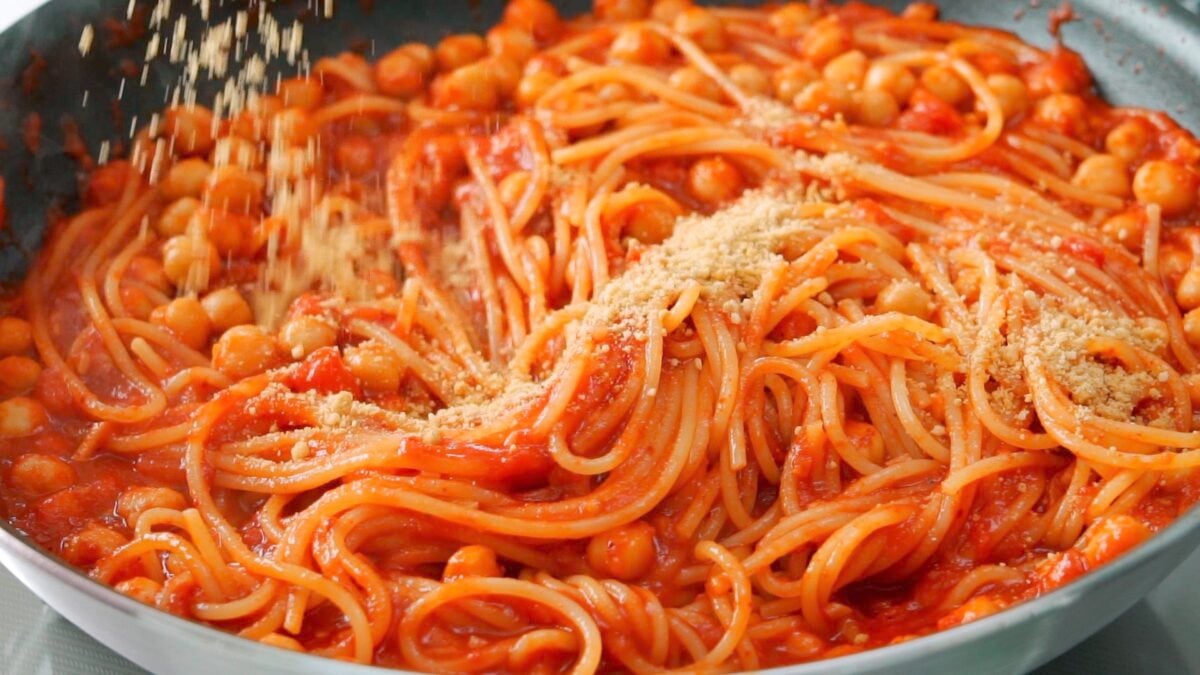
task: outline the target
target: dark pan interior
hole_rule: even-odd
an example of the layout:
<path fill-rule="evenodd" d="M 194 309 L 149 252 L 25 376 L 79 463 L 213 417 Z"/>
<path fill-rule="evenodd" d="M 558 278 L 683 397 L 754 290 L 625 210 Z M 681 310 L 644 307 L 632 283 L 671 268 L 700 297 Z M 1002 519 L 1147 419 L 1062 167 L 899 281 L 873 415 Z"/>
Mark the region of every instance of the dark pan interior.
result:
<path fill-rule="evenodd" d="M 123 98 L 117 102 L 122 66 L 140 69 L 145 51 L 144 42 L 122 47 L 112 44 L 113 34 L 106 22 L 123 22 L 129 0 L 52 0 L 0 36 L 0 168 L 6 181 L 9 225 L 0 236 L 0 282 L 14 283 L 24 275 L 31 255 L 42 241 L 48 211 L 73 208 L 81 167 L 63 152 L 63 120 L 73 118 L 94 155 L 102 140 L 128 141 L 133 123 L 146 124 L 151 113 L 160 109 L 177 73 L 160 58 L 151 65 L 145 86 L 138 86 L 136 77 L 125 83 Z M 1074 0 L 1078 20 L 1067 25 L 1062 32 L 1066 44 L 1085 55 L 1104 93 L 1117 103 L 1150 107 L 1167 111 L 1193 130 L 1200 130 L 1200 44 L 1188 36 L 1187 22 L 1197 20 L 1169 0 Z M 309 7 L 323 4 L 309 0 L 274 2 L 275 15 L 305 21 L 305 45 L 314 57 L 354 47 L 370 56 L 409 40 L 435 41 L 447 33 L 485 28 L 497 18 L 504 3 L 492 0 L 338 0 L 333 19 L 317 18 Z M 1058 4 L 1049 0 L 946 0 L 940 3 L 947 19 L 1006 28 L 1039 45 L 1051 45 L 1046 15 Z M 38 151 L 31 153 L 23 139 L 30 114 L 37 112 L 42 121 Z M 79 35 L 87 22 L 97 28 L 94 46 L 85 58 L 78 51 Z M 558 3 L 564 14 L 584 11 L 589 3 L 585 0 L 562 0 Z M 213 10 L 217 18 L 244 4 L 235 0 Z M 878 4 L 899 7 L 907 2 L 885 1 Z M 201 25 L 195 13 L 189 26 Z M 138 0 L 148 11 L 151 0 Z"/>
<path fill-rule="evenodd" d="M 127 0 L 53 0 L 0 35 L 0 172 L 7 182 L 8 227 L 0 233 L 0 282 L 18 282 L 41 242 L 48 210 L 73 208 L 80 172 L 77 163 L 63 154 L 62 119 L 68 115 L 76 121 L 93 154 L 103 140 L 127 139 L 134 115 L 143 123 L 163 105 L 163 91 L 176 77 L 169 67 L 155 65 L 145 87 L 128 86 L 115 115 L 112 104 L 120 87 L 120 62 L 127 58 L 140 66 L 145 46 L 108 48 L 108 31 L 100 27 L 105 18 L 124 19 Z M 1200 131 L 1200 49 L 1197 19 L 1167 0 L 1073 0 L 1079 19 L 1063 28 L 1066 45 L 1084 54 L 1104 94 L 1114 102 L 1165 110 L 1193 131 Z M 356 44 L 381 54 L 395 44 L 412 40 L 435 41 L 445 33 L 481 29 L 497 18 L 502 2 L 466 0 L 375 0 L 369 11 L 365 0 L 337 0 L 337 14 L 332 20 L 307 18 L 306 45 L 314 56 L 335 53 Z M 1037 45 L 1051 45 L 1046 16 L 1058 0 L 942 0 L 945 18 L 1010 29 Z M 30 153 L 22 141 L 22 122 L 35 111 L 44 121 L 38 152 Z M 77 46 L 81 29 L 89 22 L 98 27 L 95 45 L 88 57 L 80 57 Z M 310 0 L 276 1 L 278 13 L 302 16 Z M 38 70 L 38 86 L 27 91 L 22 85 L 37 54 L 46 60 Z M 558 2 L 566 13 L 586 10 L 587 0 Z M 885 1 L 877 4 L 902 7 L 906 2 Z M 88 91 L 88 106 L 82 106 L 84 91 Z M 176 5 L 191 5 L 187 0 L 175 0 Z M 1187 0 L 1199 9 L 1200 0 Z"/>

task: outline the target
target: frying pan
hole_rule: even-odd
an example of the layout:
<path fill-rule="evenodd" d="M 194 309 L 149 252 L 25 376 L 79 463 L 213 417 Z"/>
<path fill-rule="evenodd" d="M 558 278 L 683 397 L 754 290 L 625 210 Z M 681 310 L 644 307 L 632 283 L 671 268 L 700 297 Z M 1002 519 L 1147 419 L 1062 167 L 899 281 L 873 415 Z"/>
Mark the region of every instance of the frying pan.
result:
<path fill-rule="evenodd" d="M 128 0 L 52 0 L 0 35 L 0 169 L 7 182 L 9 225 L 0 235 L 0 281 L 19 281 L 42 240 L 49 211 L 72 207 L 80 176 L 77 164 L 63 154 L 62 119 L 70 115 L 93 150 L 104 140 L 128 139 L 130 127 L 163 106 L 165 88 L 175 80 L 171 69 L 158 63 L 147 71 L 145 85 L 137 86 L 140 75 L 121 85 L 122 58 L 140 66 L 144 45 L 108 45 L 102 29 L 89 56 L 80 58 L 77 46 L 83 25 L 123 18 Z M 974 622 L 910 642 L 830 660 L 771 671 L 793 675 L 834 672 L 1012 673 L 1028 671 L 1059 655 L 1124 612 L 1169 574 L 1200 542 L 1200 510 L 1193 509 L 1149 541 L 1106 566 L 1052 593 Z M 43 551 L 0 519 L 0 561 L 59 613 L 108 646 L 147 669 L 160 673 L 248 672 L 346 675 L 389 672 L 266 647 L 153 609 L 98 584 Z M 1080 19 L 1063 27 L 1064 42 L 1084 55 L 1104 95 L 1114 103 L 1163 109 L 1193 131 L 1200 130 L 1200 20 L 1169 0 L 1072 0 Z M 379 54 L 407 40 L 435 41 L 445 33 L 483 29 L 498 18 L 501 2 L 470 0 L 341 0 L 332 19 L 313 18 L 306 1 L 276 2 L 275 12 L 307 19 L 305 45 L 315 57 L 354 47 Z M 1047 45 L 1049 0 L 943 0 L 944 18 L 1009 29 L 1036 44 Z M 38 145 L 33 150 L 21 142 L 23 125 L 35 111 L 43 121 Z M 559 1 L 565 14 L 587 10 L 584 0 Z M 124 93 L 114 114 L 112 102 L 123 87 Z M 880 4 L 897 8 L 905 2 L 881 0 Z M 233 2 L 213 12 L 229 12 Z"/>

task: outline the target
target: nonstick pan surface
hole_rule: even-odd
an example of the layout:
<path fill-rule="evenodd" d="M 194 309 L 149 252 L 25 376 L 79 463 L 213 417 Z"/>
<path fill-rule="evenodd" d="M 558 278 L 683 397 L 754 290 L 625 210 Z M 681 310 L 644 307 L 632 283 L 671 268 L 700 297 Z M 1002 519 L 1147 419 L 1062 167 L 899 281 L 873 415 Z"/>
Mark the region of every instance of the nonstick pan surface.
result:
<path fill-rule="evenodd" d="M 124 58 L 140 64 L 144 45 L 107 46 L 101 31 L 89 56 L 81 57 L 77 47 L 82 26 L 125 17 L 128 0 L 52 0 L 0 35 L 0 168 L 7 183 L 8 228 L 0 234 L 0 281 L 18 282 L 43 236 L 48 213 L 72 207 L 79 180 L 79 166 L 63 153 L 62 121 L 69 116 L 93 150 L 104 140 L 128 139 L 131 125 L 145 123 L 162 104 L 175 75 L 162 65 L 150 69 L 145 87 L 127 81 L 121 101 L 114 108 Z M 1099 570 L 1050 594 L 972 623 L 903 644 L 779 671 L 798 675 L 833 672 L 1011 673 L 1028 671 L 1062 653 L 1125 611 L 1157 584 L 1200 543 L 1200 511 L 1194 509 L 1150 541 Z M 60 613 L 105 644 L 151 671 L 167 673 L 354 673 L 387 672 L 266 647 L 152 609 L 96 583 L 40 550 L 0 519 L 0 561 Z M 1063 26 L 1062 40 L 1085 57 L 1104 96 L 1115 103 L 1164 110 L 1194 132 L 1200 132 L 1200 21 L 1170 0 L 1073 0 L 1078 20 Z M 407 40 L 435 41 L 447 33 L 482 29 L 497 19 L 503 3 L 468 0 L 340 0 L 332 20 L 308 18 L 305 43 L 314 56 L 339 52 L 355 45 L 381 53 Z M 946 0 L 939 3 L 946 19 L 1007 29 L 1038 45 L 1050 44 L 1046 14 L 1058 4 L 1047 0 Z M 37 149 L 31 151 L 21 139 L 30 113 L 38 113 L 43 124 Z M 276 2 L 276 12 L 303 17 L 310 2 Z M 587 10 L 587 2 L 571 0 L 557 2 L 565 14 Z M 896 8 L 906 2 L 878 2 Z"/>

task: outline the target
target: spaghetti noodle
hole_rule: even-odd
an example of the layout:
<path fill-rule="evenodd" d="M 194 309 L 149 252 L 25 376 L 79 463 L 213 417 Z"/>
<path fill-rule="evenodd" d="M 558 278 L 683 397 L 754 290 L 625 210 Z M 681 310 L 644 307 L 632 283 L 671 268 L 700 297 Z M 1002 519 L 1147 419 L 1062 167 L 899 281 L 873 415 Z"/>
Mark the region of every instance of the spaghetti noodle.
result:
<path fill-rule="evenodd" d="M 1193 407 L 1200 396 L 1200 268 L 1195 267 L 1200 144 L 1161 113 L 1110 107 L 1096 97 L 1083 62 L 1063 47 L 1044 52 L 1001 32 L 943 22 L 922 2 L 897 15 L 863 5 L 701 9 L 681 0 L 597 0 L 594 14 L 564 21 L 544 0 L 513 0 L 490 32 L 402 46 L 371 64 L 352 53 L 326 59 L 225 119 L 197 105 L 175 107 L 138 136 L 132 156 L 94 170 L 80 212 L 58 226 L 0 326 L 0 462 L 6 518 L 73 564 L 141 601 L 266 643 L 344 659 L 431 671 L 630 671 L 752 669 L 832 657 L 912 638 L 984 616 L 1068 582 L 1151 536 L 1196 501 L 1200 444 Z"/>

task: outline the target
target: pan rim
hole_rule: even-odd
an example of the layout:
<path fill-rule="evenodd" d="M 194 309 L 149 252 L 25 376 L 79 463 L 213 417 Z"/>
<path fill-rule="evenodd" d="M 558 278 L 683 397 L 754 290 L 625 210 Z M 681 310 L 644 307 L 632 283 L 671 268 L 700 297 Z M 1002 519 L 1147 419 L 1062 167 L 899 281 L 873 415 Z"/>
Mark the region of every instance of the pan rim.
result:
<path fill-rule="evenodd" d="M 762 670 L 769 674 L 808 675 L 832 671 L 854 672 L 875 667 L 914 662 L 918 656 L 945 651 L 960 645 L 980 642 L 1007 626 L 1024 623 L 1071 604 L 1073 598 L 1112 581 L 1162 553 L 1200 530 L 1200 506 L 1199 502 L 1144 542 L 1113 560 L 1058 588 L 974 621 L 924 635 L 911 640 L 832 658 Z M 189 620 L 135 600 L 92 578 L 39 546 L 5 519 L 0 518 L 0 550 L 21 559 L 78 592 L 107 605 L 127 616 L 149 615 L 179 636 L 260 658 L 279 667 L 320 665 L 324 672 L 353 675 L 418 672 L 371 665 L 351 663 L 311 654 L 293 652 L 263 644 L 197 621 Z M 1157 17 L 1185 31 L 1200 45 L 1200 21 L 1174 0 L 1154 1 Z M 28 11 L 9 22 L 0 23 L 0 33 L 6 33 L 48 4 L 46 0 L 31 2 Z"/>
<path fill-rule="evenodd" d="M 835 668 L 850 672 L 892 662 L 906 662 L 913 657 L 981 640 L 1007 626 L 1026 622 L 1071 604 L 1072 598 L 1107 583 L 1149 560 L 1200 530 L 1200 504 L 1196 504 L 1170 524 L 1130 551 L 1068 583 L 1053 590 L 974 621 L 931 633 L 903 642 L 827 659 L 760 670 L 765 674 L 809 675 Z M 7 521 L 0 519 L 0 549 L 11 553 L 76 590 L 129 616 L 148 613 L 189 637 L 214 643 L 219 647 L 240 650 L 272 660 L 285 668 L 289 662 L 310 664 L 319 659 L 326 672 L 353 674 L 411 673 L 419 672 L 372 665 L 351 663 L 317 655 L 293 652 L 263 644 L 197 621 L 189 620 L 135 600 L 94 579 L 43 549 Z"/>

